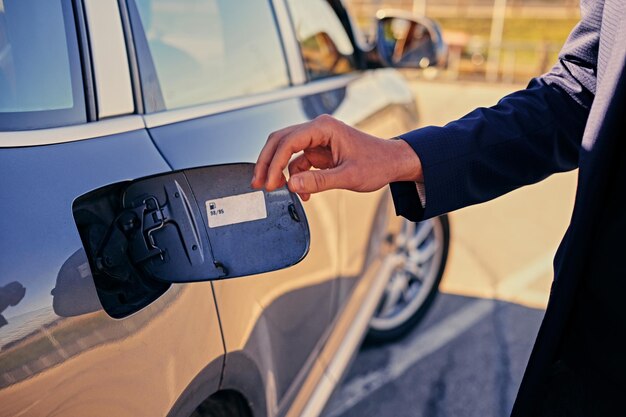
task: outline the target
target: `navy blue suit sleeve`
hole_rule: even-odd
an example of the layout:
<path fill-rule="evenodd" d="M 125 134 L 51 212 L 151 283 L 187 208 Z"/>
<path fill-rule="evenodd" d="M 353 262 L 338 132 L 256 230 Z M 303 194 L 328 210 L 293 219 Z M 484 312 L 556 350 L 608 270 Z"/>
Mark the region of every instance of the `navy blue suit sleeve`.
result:
<path fill-rule="evenodd" d="M 391 188 L 397 213 L 415 222 L 498 197 L 521 186 L 537 182 L 554 173 L 577 168 L 579 150 L 589 110 L 595 94 L 599 25 L 603 2 L 583 1 L 582 6 L 583 18 L 570 35 L 559 56 L 559 62 L 550 72 L 531 81 L 527 88 L 507 96 L 490 108 L 479 108 L 460 119 L 441 127 L 430 126 L 404 134 L 399 137 L 409 143 L 422 162 L 426 195 L 426 207 L 422 209 L 414 182 L 392 183 Z"/>

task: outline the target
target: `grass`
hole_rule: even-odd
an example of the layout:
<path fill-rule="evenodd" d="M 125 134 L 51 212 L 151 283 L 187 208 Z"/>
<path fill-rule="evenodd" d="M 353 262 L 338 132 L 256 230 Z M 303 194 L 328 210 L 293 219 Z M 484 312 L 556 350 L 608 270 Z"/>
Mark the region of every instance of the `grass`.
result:
<path fill-rule="evenodd" d="M 573 28 L 578 23 L 578 19 L 507 18 L 504 23 L 502 48 L 500 56 L 500 73 L 510 81 L 525 81 L 548 70 L 558 60 L 558 52 Z M 483 74 L 486 68 L 483 64 L 478 66 L 471 63 L 471 56 L 477 51 L 484 56 L 488 55 L 489 42 L 491 27 L 491 19 L 481 18 L 442 18 L 438 20 L 445 31 L 464 32 L 471 36 L 470 45 L 465 48 L 460 69 L 462 74 Z"/>

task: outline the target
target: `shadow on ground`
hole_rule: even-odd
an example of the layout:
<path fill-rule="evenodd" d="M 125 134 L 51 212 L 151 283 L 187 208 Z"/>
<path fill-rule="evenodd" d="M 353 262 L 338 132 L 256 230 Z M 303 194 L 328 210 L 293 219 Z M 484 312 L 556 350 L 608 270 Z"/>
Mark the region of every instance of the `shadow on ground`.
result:
<path fill-rule="evenodd" d="M 512 303 L 446 294 L 440 294 L 426 318 L 416 330 L 400 341 L 387 345 L 366 345 L 359 352 L 344 381 L 334 394 L 324 413 L 323 417 L 366 417 L 370 416 L 407 417 L 500 417 L 509 415 L 544 312 Z"/>

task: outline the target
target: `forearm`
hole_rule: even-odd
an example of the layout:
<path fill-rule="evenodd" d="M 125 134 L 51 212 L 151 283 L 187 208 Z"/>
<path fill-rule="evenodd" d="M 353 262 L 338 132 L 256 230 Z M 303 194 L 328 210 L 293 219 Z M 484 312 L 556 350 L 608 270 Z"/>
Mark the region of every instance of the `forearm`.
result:
<path fill-rule="evenodd" d="M 588 112 L 587 108 L 574 100 L 567 94 L 541 80 L 534 80 L 528 88 L 505 97 L 495 107 L 478 109 L 464 117 L 443 127 L 429 127 L 400 135 L 420 158 L 427 203 L 425 210 L 421 209 L 414 184 L 405 182 L 392 185 L 398 213 L 413 220 L 431 217 L 466 206 L 486 201 L 524 185 L 536 182 L 553 173 L 573 169 L 577 166 L 579 147 Z"/>
<path fill-rule="evenodd" d="M 559 55 L 559 60 L 549 73 L 532 81 L 527 89 L 508 95 L 494 107 L 478 109 L 459 120 L 442 127 L 429 127 L 400 135 L 409 144 L 419 157 L 423 171 L 427 203 L 425 211 L 420 205 L 414 183 L 400 181 L 391 185 L 397 213 L 416 221 L 465 206 L 489 200 L 521 186 L 538 181 L 553 173 L 572 169 L 577 166 L 579 149 L 589 111 L 595 95 L 597 61 L 601 16 L 603 12 L 604 1 L 582 1 L 581 6 L 582 18 L 570 35 Z"/>

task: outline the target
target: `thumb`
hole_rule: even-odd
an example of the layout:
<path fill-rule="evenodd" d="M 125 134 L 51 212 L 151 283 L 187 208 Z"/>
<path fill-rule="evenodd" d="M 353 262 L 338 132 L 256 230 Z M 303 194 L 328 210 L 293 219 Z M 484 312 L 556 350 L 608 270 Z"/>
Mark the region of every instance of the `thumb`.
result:
<path fill-rule="evenodd" d="M 290 191 L 300 194 L 310 194 L 333 189 L 339 188 L 340 182 L 340 173 L 338 169 L 329 169 L 325 170 L 312 170 L 299 173 L 292 176 L 289 180 L 288 184 Z"/>

